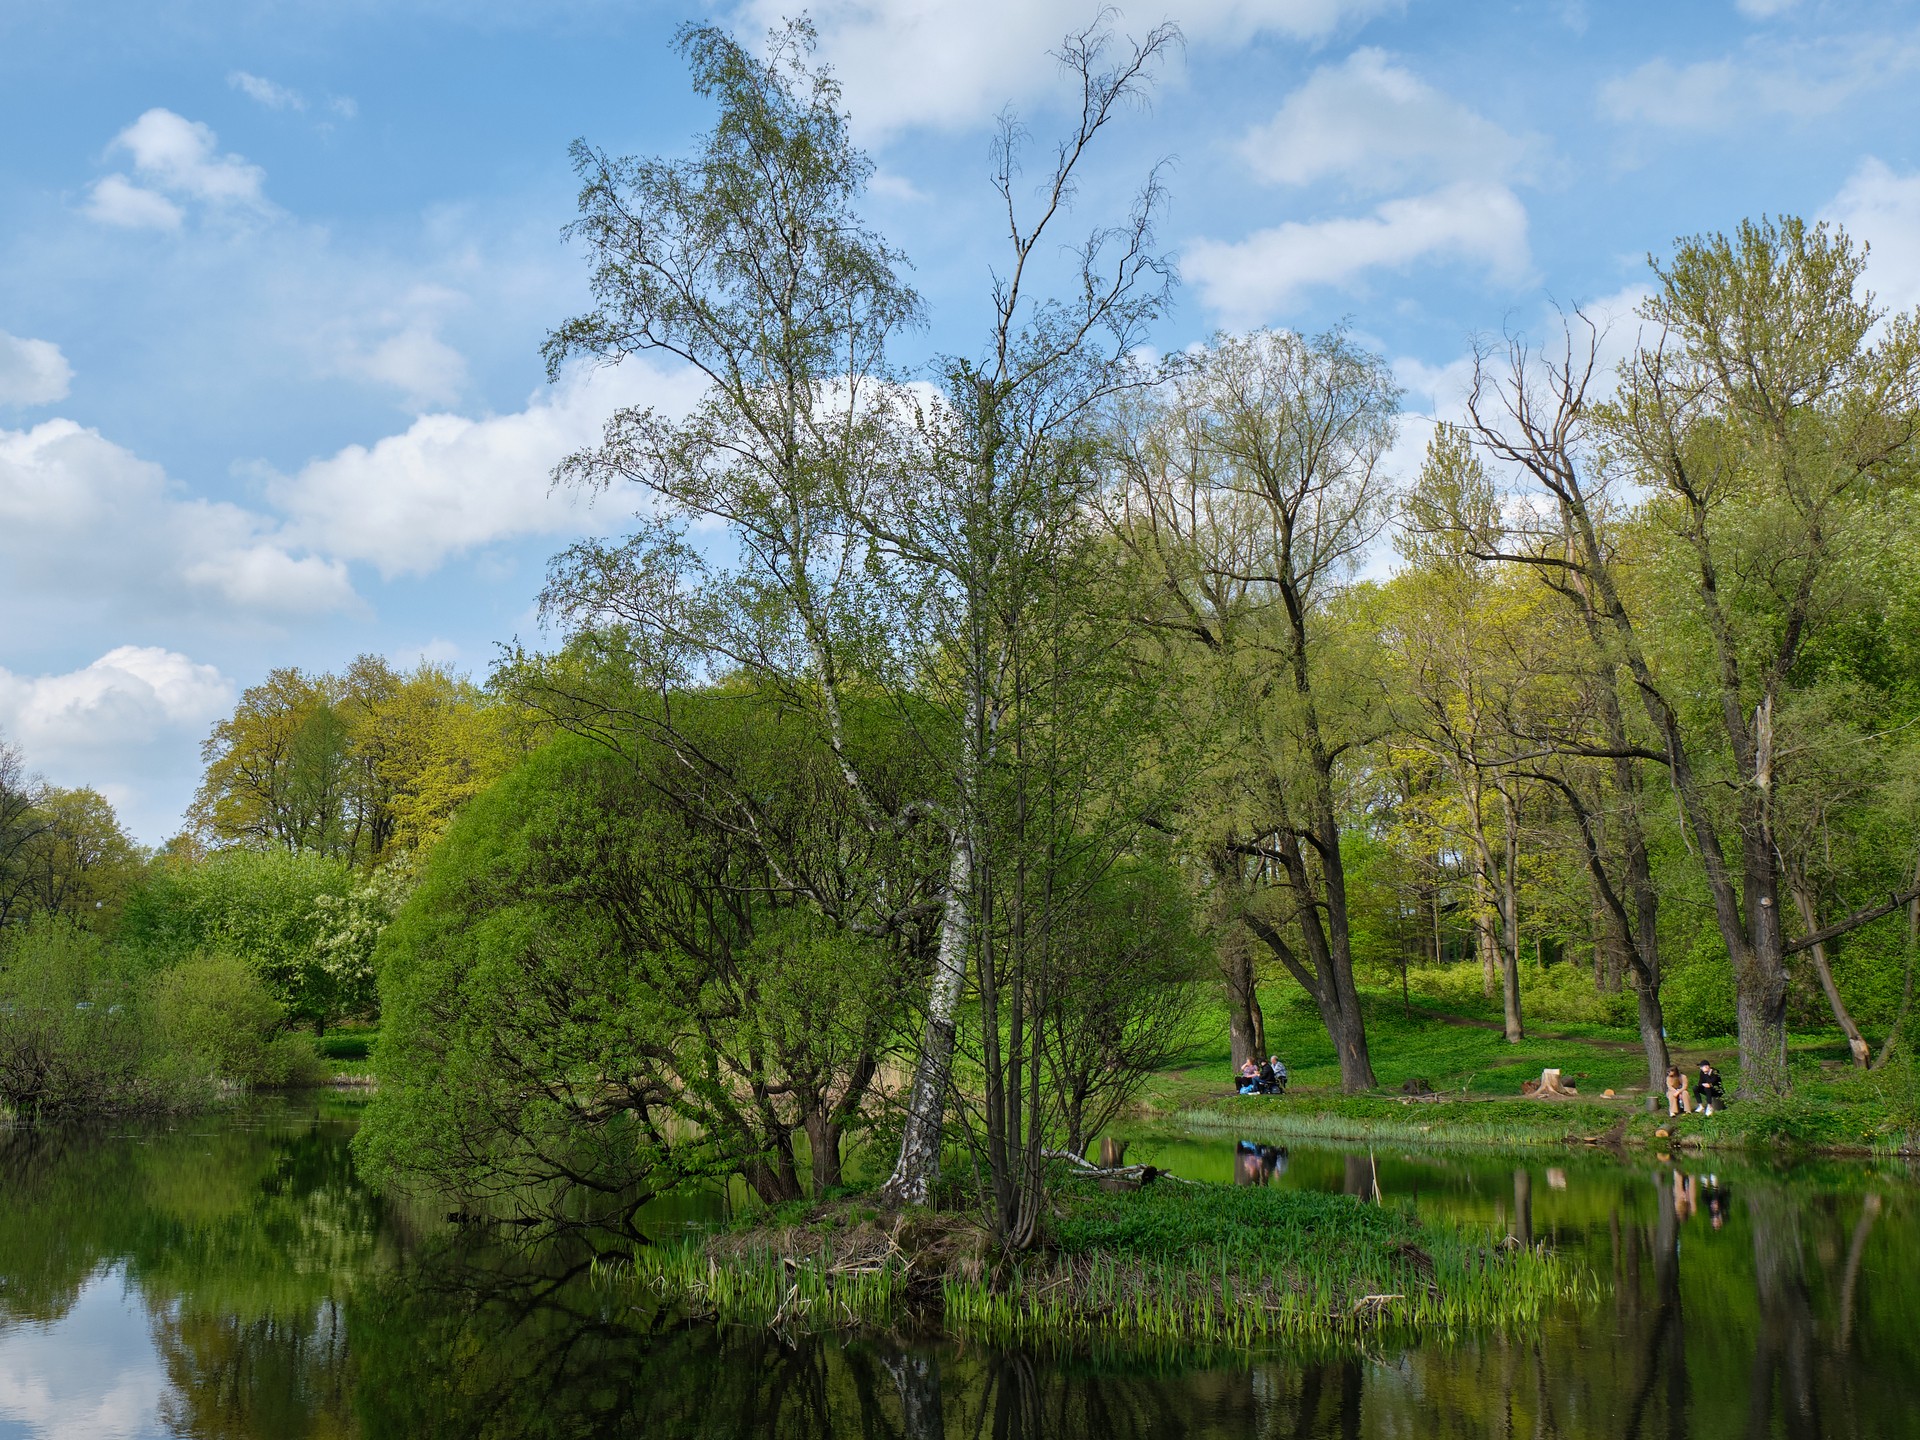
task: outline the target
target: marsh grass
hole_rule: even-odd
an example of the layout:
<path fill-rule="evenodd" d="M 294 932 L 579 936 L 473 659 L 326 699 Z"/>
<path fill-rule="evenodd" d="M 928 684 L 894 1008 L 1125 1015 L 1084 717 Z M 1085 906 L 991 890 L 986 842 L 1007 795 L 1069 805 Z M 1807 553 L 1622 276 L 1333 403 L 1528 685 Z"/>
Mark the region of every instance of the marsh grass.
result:
<path fill-rule="evenodd" d="M 935 1322 L 948 1333 L 984 1340 L 1239 1349 L 1276 1339 L 1341 1343 L 1387 1334 L 1454 1334 L 1532 1326 L 1551 1306 L 1592 1293 L 1592 1282 L 1558 1256 L 1466 1230 L 1425 1227 L 1410 1212 L 1338 1195 L 1164 1182 L 1126 1195 L 1079 1189 L 1066 1194 L 1044 1249 L 1022 1256 L 992 1256 L 975 1226 L 908 1220 L 889 1233 L 870 1223 L 836 1231 L 834 1223 L 667 1243 L 599 1272 L 602 1284 L 634 1286 L 721 1322 L 825 1328 Z"/>

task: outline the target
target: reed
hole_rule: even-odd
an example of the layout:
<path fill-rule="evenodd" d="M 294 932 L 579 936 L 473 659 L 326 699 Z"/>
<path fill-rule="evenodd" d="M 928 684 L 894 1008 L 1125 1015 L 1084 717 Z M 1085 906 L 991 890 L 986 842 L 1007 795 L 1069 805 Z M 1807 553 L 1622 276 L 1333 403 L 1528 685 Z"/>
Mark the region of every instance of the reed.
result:
<path fill-rule="evenodd" d="M 952 1334 L 992 1341 L 1241 1350 L 1272 1340 L 1341 1343 L 1387 1336 L 1445 1336 L 1534 1326 L 1553 1306 L 1593 1296 L 1594 1283 L 1561 1258 L 1471 1230 L 1424 1228 L 1411 1213 L 1338 1196 L 1227 1187 L 1159 1185 L 1126 1195 L 1078 1194 L 1069 1199 L 1046 1248 L 989 1265 L 951 1267 L 934 1282 L 928 1258 L 897 1247 L 846 1254 L 817 1233 L 789 1230 L 725 1247 L 697 1239 L 657 1246 L 595 1273 L 602 1284 L 639 1288 L 703 1317 L 738 1323 L 815 1328 L 894 1325 L 911 1314 Z"/>

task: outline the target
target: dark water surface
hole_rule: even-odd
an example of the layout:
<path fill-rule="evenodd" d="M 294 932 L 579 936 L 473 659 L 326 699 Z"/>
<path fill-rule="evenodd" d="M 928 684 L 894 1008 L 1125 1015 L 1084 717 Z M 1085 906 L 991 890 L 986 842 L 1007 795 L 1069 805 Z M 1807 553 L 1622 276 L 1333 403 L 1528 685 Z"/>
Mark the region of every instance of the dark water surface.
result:
<path fill-rule="evenodd" d="M 864 1337 L 788 1338 L 640 1314 L 547 1255 L 538 1261 L 380 1202 L 357 1181 L 350 1160 L 351 1106 L 316 1100 L 192 1122 L 46 1135 L 0 1132 L 0 1437 L 526 1436 L 788 1437 L 1187 1436 L 1386 1437 L 1920 1437 L 1920 1191 L 1906 1165 L 1831 1163 L 1787 1168 L 1564 1155 L 1255 1148 L 1221 1140 L 1136 1141 L 1133 1153 L 1194 1177 L 1340 1190 L 1548 1243 L 1591 1269 L 1598 1299 L 1557 1316 L 1538 1333 L 1326 1355 L 1279 1351 L 1233 1359 L 1042 1355 Z"/>

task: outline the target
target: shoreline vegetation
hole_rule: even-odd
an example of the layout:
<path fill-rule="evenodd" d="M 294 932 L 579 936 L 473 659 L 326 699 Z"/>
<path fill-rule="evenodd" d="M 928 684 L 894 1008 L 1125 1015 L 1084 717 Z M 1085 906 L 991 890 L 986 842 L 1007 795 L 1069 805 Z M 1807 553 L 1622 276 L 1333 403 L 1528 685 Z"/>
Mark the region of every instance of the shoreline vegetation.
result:
<path fill-rule="evenodd" d="M 916 1209 L 889 1214 L 870 1193 L 758 1215 L 741 1228 L 656 1244 L 596 1267 L 596 1281 L 611 1292 L 645 1293 L 717 1322 L 802 1328 L 915 1327 L 991 1342 L 1244 1348 L 1270 1341 L 1345 1343 L 1387 1335 L 1514 1329 L 1538 1323 L 1551 1305 L 1592 1294 L 1592 1282 L 1546 1248 L 1456 1226 L 1427 1226 L 1407 1210 L 1319 1192 L 1237 1188 L 1161 1177 L 1149 1184 L 1119 1184 L 1082 1172 L 1059 1184 L 1045 1243 L 1019 1256 L 995 1249 L 990 1233 L 972 1216 Z"/>

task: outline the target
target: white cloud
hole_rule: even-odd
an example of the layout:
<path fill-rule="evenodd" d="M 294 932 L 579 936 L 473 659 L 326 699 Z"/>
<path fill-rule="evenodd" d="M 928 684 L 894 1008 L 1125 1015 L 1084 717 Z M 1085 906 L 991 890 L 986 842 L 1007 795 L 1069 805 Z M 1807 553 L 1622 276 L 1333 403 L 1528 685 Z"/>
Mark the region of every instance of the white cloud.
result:
<path fill-rule="evenodd" d="M 228 85 L 268 109 L 302 111 L 306 108 L 306 102 L 299 92 L 263 77 L 236 70 L 227 76 Z"/>
<path fill-rule="evenodd" d="M 1869 157 L 1861 162 L 1826 209 L 1826 217 L 1839 221 L 1855 239 L 1867 241 L 1871 247 L 1865 279 L 1883 303 L 1902 311 L 1920 304 L 1920 172 L 1900 176 L 1879 159 Z"/>
<path fill-rule="evenodd" d="M 869 137 L 917 125 L 951 129 L 973 124 L 1046 88 L 1057 76 L 1051 55 L 1066 33 L 1085 27 L 1097 9 L 1081 0 L 978 0 L 965 6 L 946 0 L 821 0 L 810 8 L 820 36 L 822 54 L 842 80 L 854 122 Z M 1235 46 L 1265 33 L 1303 40 L 1322 40 L 1347 25 L 1401 7 L 1403 0 L 1172 0 L 1160 7 L 1136 7 L 1117 23 L 1138 33 L 1165 18 L 1177 22 L 1191 44 Z M 736 10 L 740 29 L 753 40 L 794 11 L 788 0 L 745 0 Z"/>
<path fill-rule="evenodd" d="M 0 1330 L 0 1427 L 11 1433 L 58 1436 L 65 1440 L 113 1440 L 153 1432 L 159 1427 L 161 1398 L 169 1393 L 169 1379 L 152 1336 L 152 1321 L 145 1301 L 119 1264 L 103 1268 L 87 1279 L 63 1314 L 51 1323 L 14 1323 Z"/>
<path fill-rule="evenodd" d="M 216 133 L 204 124 L 187 119 L 165 108 L 149 109 L 115 137 L 108 148 L 109 153 L 127 152 L 142 185 L 119 173 L 102 178 L 89 192 L 88 213 L 101 222 L 133 228 L 179 228 L 184 214 L 176 199 L 193 199 L 221 209 L 269 209 L 262 193 L 264 171 L 235 154 L 218 154 Z"/>
<path fill-rule="evenodd" d="M 23 431 L 0 430 L 0 603 L 16 610 L 29 604 L 102 607 L 124 620 L 160 612 L 227 604 L 253 611 L 305 614 L 358 607 L 344 564 L 336 560 L 293 556 L 272 520 L 232 504 L 184 496 L 160 468 L 68 419 L 53 419 Z"/>
<path fill-rule="evenodd" d="M 1794 7 L 1798 0 L 1736 0 L 1736 8 L 1741 14 L 1753 19 L 1768 19 L 1783 14 Z"/>
<path fill-rule="evenodd" d="M 179 207 L 158 192 L 135 185 L 123 175 L 113 174 L 103 178 L 90 188 L 87 209 L 89 215 L 103 223 L 129 228 L 177 229 L 182 222 L 183 213 Z"/>
<path fill-rule="evenodd" d="M 597 440 L 606 419 L 623 405 L 652 405 L 668 413 L 688 409 L 701 388 L 686 372 L 667 372 L 638 360 L 610 370 L 576 369 L 550 390 L 535 393 L 523 411 L 475 419 L 444 413 L 421 416 L 405 431 L 368 445 L 353 445 L 269 484 L 270 497 L 289 517 L 286 535 L 326 555 L 373 563 L 384 576 L 428 573 L 449 558 L 503 539 L 529 535 L 576 533 L 589 527 L 584 503 L 571 495 L 550 493 L 549 471 L 565 455 Z"/>
<path fill-rule="evenodd" d="M 18 740 L 36 763 L 45 756 L 146 740 L 157 730 L 197 730 L 231 708 L 236 687 L 215 668 L 161 647 L 122 645 L 81 668 L 65 674 L 22 676 L 0 668 L 0 729 Z"/>
<path fill-rule="evenodd" d="M 1496 277 L 1515 278 L 1528 269 L 1527 214 L 1519 199 L 1504 185 L 1461 181 L 1428 194 L 1386 201 L 1370 215 L 1306 223 L 1290 221 L 1235 242 L 1198 241 L 1188 247 L 1182 259 L 1183 274 L 1198 285 L 1204 304 L 1231 323 L 1257 323 L 1284 311 L 1308 287 L 1345 284 L 1373 267 L 1403 268 L 1419 261 L 1450 259 L 1478 262 Z"/>
<path fill-rule="evenodd" d="M 0 329 L 0 406 L 38 406 L 65 399 L 74 372 L 57 345 L 45 340 L 18 338 Z"/>
<path fill-rule="evenodd" d="M 1271 182 L 1299 185 L 1334 176 L 1361 190 L 1387 190 L 1415 180 L 1427 185 L 1449 179 L 1505 180 L 1523 169 L 1534 147 L 1425 82 L 1377 48 L 1361 48 L 1337 65 L 1323 66 L 1289 96 L 1272 120 L 1252 130 L 1240 147 L 1254 173 Z"/>
<path fill-rule="evenodd" d="M 1770 41 L 1755 41 L 1735 54 L 1678 65 L 1662 56 L 1601 84 L 1599 95 L 1602 111 L 1615 120 L 1669 129 L 1716 130 L 1731 128 L 1763 115 L 1784 115 L 1801 120 L 1834 112 L 1861 94 L 1920 68 L 1920 45 L 1910 36 L 1855 35 L 1788 46 Z"/>
<path fill-rule="evenodd" d="M 415 322 L 366 349 L 349 351 L 341 360 L 341 369 L 396 389 L 410 407 L 421 409 L 434 404 L 447 405 L 456 401 L 467 386 L 468 374 L 464 356 L 440 339 L 429 323 Z"/>
<path fill-rule="evenodd" d="M 236 155 L 216 155 L 217 137 L 211 128 L 162 108 L 149 109 L 117 136 L 110 149 L 125 149 L 131 154 L 136 171 L 167 190 L 218 203 L 231 202 L 258 203 L 265 172 Z"/>

